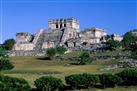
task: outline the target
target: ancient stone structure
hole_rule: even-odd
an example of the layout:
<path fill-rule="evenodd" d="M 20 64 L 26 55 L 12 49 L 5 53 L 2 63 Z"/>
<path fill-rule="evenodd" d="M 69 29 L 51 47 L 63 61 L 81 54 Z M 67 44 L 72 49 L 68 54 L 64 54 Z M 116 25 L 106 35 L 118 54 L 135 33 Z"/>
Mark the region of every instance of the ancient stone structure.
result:
<path fill-rule="evenodd" d="M 112 37 L 113 40 L 118 41 L 122 41 L 123 39 L 123 37 L 119 35 L 113 34 Z"/>
<path fill-rule="evenodd" d="M 33 50 L 34 46 L 34 44 L 30 42 L 33 40 L 33 35 L 32 35 L 28 33 L 22 33 L 24 32 L 20 33 L 17 33 L 16 36 L 16 43 L 14 47 L 14 50 Z"/>
<path fill-rule="evenodd" d="M 39 56 L 44 55 L 45 50 L 49 48 L 59 46 L 63 46 L 69 49 L 69 50 L 73 50 L 86 49 L 92 49 L 93 45 L 98 44 L 100 44 L 106 42 L 105 38 L 107 35 L 107 34 L 104 29 L 94 28 L 85 29 L 84 31 L 80 31 L 80 25 L 78 20 L 74 18 L 67 18 L 65 19 L 52 19 L 48 21 L 48 29 L 41 29 L 34 35 L 27 33 L 17 33 L 16 36 L 16 43 L 13 49 L 10 53 L 13 56 Z"/>
<path fill-rule="evenodd" d="M 104 37 L 108 34 L 102 29 L 96 28 L 92 28 L 90 29 L 85 29 L 85 31 L 83 31 L 80 33 L 81 41 L 86 42 L 90 44 L 95 44 L 103 42 L 105 42 L 105 40 L 100 40 L 102 39 L 100 38 L 104 39 L 102 38 Z"/>

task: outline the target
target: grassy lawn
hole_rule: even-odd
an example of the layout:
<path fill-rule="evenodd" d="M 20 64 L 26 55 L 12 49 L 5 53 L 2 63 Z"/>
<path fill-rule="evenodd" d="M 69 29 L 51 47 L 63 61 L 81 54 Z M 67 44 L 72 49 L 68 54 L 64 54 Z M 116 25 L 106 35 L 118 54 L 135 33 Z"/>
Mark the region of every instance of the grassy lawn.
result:
<path fill-rule="evenodd" d="M 32 87 L 35 88 L 34 85 L 34 81 L 38 78 L 42 76 L 51 75 L 62 79 L 63 81 L 64 79 L 64 77 L 71 74 L 82 73 L 94 73 L 92 74 L 101 73 L 105 73 L 109 72 L 112 73 L 116 73 L 121 71 L 124 69 L 119 69 L 107 70 L 101 71 L 98 69 L 105 67 L 118 61 L 119 60 L 114 60 L 103 62 L 93 62 L 92 64 L 88 65 L 69 65 L 67 64 L 76 63 L 72 61 L 68 61 L 50 60 L 43 60 L 42 58 L 34 57 L 11 57 L 11 61 L 14 65 L 15 66 L 14 69 L 11 70 L 3 71 L 0 73 L 2 74 L 10 76 L 23 78 L 27 80 Z M 130 90 L 124 87 L 117 87 L 115 88 L 99 89 L 95 88 L 83 90 L 79 90 L 82 91 L 136 91 L 137 87 L 128 87 Z M 72 54 L 68 54 L 64 56 L 70 56 L 74 54 Z M 78 53 L 73 53 L 77 56 L 80 54 Z"/>
<path fill-rule="evenodd" d="M 30 85 L 33 86 L 33 81 L 40 77 L 44 75 L 52 75 L 62 79 L 67 75 L 79 73 L 101 73 L 97 70 L 102 66 L 100 65 L 93 64 L 89 65 L 74 65 L 66 66 L 64 65 L 71 63 L 75 63 L 71 61 L 64 61 L 48 60 L 42 60 L 35 57 L 12 57 L 11 60 L 15 67 L 14 68 L 14 69 L 6 71 L 0 72 L 6 75 L 17 77 L 20 77 L 25 79 L 29 81 Z"/>

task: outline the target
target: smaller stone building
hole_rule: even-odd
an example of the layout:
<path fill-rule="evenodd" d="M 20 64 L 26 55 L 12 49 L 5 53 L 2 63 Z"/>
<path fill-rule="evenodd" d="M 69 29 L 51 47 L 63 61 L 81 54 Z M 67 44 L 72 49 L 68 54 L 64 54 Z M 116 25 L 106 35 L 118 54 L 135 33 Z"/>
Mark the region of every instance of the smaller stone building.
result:
<path fill-rule="evenodd" d="M 34 46 L 33 42 L 32 44 L 33 37 L 34 36 L 28 33 L 23 32 L 21 33 L 17 33 L 16 36 L 16 44 L 14 46 L 14 50 L 24 50 L 28 51 L 29 50 L 33 50 Z"/>
<path fill-rule="evenodd" d="M 89 28 L 91 29 L 86 29 L 79 34 L 81 35 L 79 35 L 81 39 L 81 42 L 85 42 L 89 44 L 98 44 L 102 42 L 104 42 L 100 40 L 108 34 L 102 29 L 96 28 Z"/>
<path fill-rule="evenodd" d="M 123 37 L 119 35 L 113 34 L 112 36 L 112 40 L 118 41 L 122 41 L 123 39 Z"/>
<path fill-rule="evenodd" d="M 16 42 L 19 43 L 24 43 L 32 41 L 33 37 L 30 33 L 24 32 L 20 32 L 22 33 L 17 33 L 16 36 Z"/>

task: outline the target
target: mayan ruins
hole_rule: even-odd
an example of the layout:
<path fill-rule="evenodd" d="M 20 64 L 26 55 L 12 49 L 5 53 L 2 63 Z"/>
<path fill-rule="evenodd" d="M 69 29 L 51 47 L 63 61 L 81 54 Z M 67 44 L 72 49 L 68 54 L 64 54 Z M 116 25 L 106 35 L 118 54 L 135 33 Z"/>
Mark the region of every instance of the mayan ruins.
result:
<path fill-rule="evenodd" d="M 106 41 L 107 37 L 108 39 L 108 33 L 107 35 L 106 30 L 98 28 L 92 28 L 84 29 L 83 32 L 80 28 L 80 24 L 79 20 L 78 20 L 74 18 L 67 18 L 65 19 L 52 19 L 48 21 L 48 28 L 46 29 L 42 29 L 38 30 L 36 34 L 32 34 L 25 32 L 21 32 L 16 34 L 16 44 L 15 44 L 13 49 L 10 53 L 11 56 L 39 56 L 43 55 L 44 50 L 45 50 L 48 48 L 59 46 L 63 46 L 70 50 L 78 50 L 85 49 L 90 50 L 96 47 L 103 45 Z M 122 37 L 118 35 L 114 34 L 112 36 L 113 41 L 114 40 L 122 41 Z"/>

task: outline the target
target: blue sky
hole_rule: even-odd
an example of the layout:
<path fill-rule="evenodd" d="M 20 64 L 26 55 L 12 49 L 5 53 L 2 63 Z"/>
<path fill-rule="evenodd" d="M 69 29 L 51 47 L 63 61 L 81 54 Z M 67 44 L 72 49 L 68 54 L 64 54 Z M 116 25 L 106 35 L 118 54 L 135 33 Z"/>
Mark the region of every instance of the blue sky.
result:
<path fill-rule="evenodd" d="M 6 39 L 11 38 L 15 38 L 16 33 L 19 32 L 25 32 L 36 33 L 38 29 L 43 28 L 47 29 L 48 27 L 48 19 L 60 18 L 64 18 L 73 17 L 79 19 L 80 23 L 80 26 L 82 30 L 85 28 L 95 27 L 102 28 L 106 30 L 108 34 L 116 33 L 121 35 L 128 31 L 132 29 L 137 28 L 137 4 L 136 0 L 1 0 L 0 9 L 0 22 L 1 20 L 0 28 L 2 32 L 3 41 Z"/>

